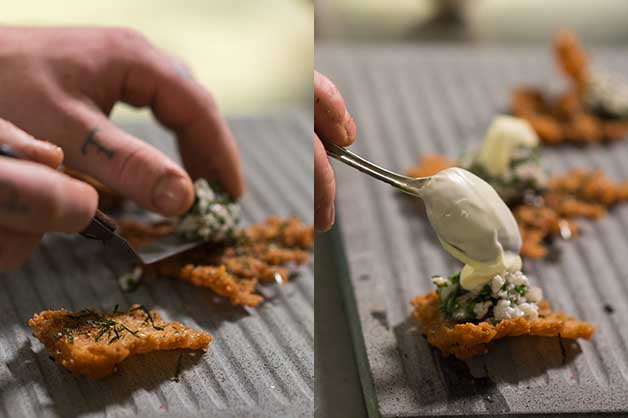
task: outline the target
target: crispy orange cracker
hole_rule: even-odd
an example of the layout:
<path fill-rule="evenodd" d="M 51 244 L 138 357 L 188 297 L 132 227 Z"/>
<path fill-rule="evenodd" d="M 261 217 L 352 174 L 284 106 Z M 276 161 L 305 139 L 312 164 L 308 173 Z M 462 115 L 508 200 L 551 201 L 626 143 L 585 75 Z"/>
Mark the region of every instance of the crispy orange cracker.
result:
<path fill-rule="evenodd" d="M 424 177 L 431 176 L 445 169 L 452 167 L 456 165 L 455 161 L 453 161 L 444 156 L 437 154 L 430 154 L 423 156 L 418 160 L 417 165 L 408 169 L 405 174 L 410 177 Z"/>
<path fill-rule="evenodd" d="M 603 117 L 587 109 L 584 103 L 584 97 L 588 81 L 591 77 L 587 56 L 575 34 L 569 31 L 563 30 L 558 32 L 554 40 L 553 50 L 557 65 L 570 83 L 569 88 L 563 93 L 555 97 L 551 97 L 538 88 L 526 86 L 519 86 L 513 90 L 511 98 L 511 107 L 514 115 L 526 119 L 537 133 L 542 142 L 548 145 L 556 145 L 568 142 L 580 145 L 625 139 L 628 134 L 628 121 Z"/>
<path fill-rule="evenodd" d="M 120 312 L 104 313 L 87 310 L 76 312 L 63 310 L 45 311 L 34 315 L 29 324 L 34 336 L 40 340 L 57 363 L 77 375 L 84 375 L 91 378 L 98 379 L 113 373 L 118 365 L 130 355 L 161 350 L 188 349 L 206 349 L 212 339 L 209 334 L 191 329 L 178 322 L 167 323 L 161 319 L 158 312 L 146 310 L 139 305 L 133 305 L 128 312 Z"/>
<path fill-rule="evenodd" d="M 239 279 L 228 273 L 224 265 L 218 266 L 196 266 L 189 264 L 183 267 L 178 274 L 178 278 L 197 286 L 206 287 L 211 289 L 220 296 L 227 298 L 234 305 L 239 305 L 255 307 L 263 301 L 263 297 L 254 293 L 257 282 L 257 278 Z"/>
<path fill-rule="evenodd" d="M 578 39 L 573 32 L 566 30 L 561 30 L 556 35 L 554 39 L 554 53 L 557 64 L 560 69 L 574 84 L 580 94 L 584 91 L 589 72 L 588 58 Z"/>
<path fill-rule="evenodd" d="M 145 268 L 146 273 L 180 279 L 197 286 L 209 288 L 220 296 L 226 298 L 234 305 L 254 307 L 263 301 L 263 297 L 255 293 L 257 283 L 287 282 L 293 265 L 305 265 L 310 259 L 310 250 L 313 245 L 313 226 L 304 224 L 295 217 L 283 218 L 274 216 L 261 223 L 253 225 L 245 229 L 241 237 L 235 242 L 223 244 L 207 244 L 167 259 Z M 150 226 L 126 224 L 122 232 L 125 237 L 129 234 L 137 242 L 144 242 L 155 239 L 169 231 L 168 226 L 159 224 L 154 229 Z"/>
<path fill-rule="evenodd" d="M 543 301 L 539 305 L 540 319 L 530 321 L 520 318 L 513 320 L 504 320 L 494 325 L 487 322 L 458 324 L 444 320 L 441 314 L 436 291 L 425 294 L 415 297 L 411 302 L 415 309 L 412 315 L 420 324 L 421 330 L 430 344 L 438 348 L 445 356 L 453 355 L 460 359 L 465 359 L 479 355 L 488 351 L 488 344 L 492 341 L 503 337 L 526 335 L 551 337 L 558 336 L 562 338 L 572 339 L 583 338 L 589 340 L 596 330 L 590 323 L 579 321 L 561 312 L 552 312 L 547 302 Z"/>

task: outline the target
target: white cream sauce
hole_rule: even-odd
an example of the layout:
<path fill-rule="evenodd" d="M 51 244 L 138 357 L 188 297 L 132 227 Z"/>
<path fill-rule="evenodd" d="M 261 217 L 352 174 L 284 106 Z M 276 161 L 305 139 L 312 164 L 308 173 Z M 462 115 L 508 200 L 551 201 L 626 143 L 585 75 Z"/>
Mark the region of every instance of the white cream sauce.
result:
<path fill-rule="evenodd" d="M 502 115 L 494 119 L 488 130 L 481 148 L 477 156 L 478 161 L 488 172 L 492 176 L 496 177 L 505 175 L 510 168 L 511 163 L 514 153 L 520 148 L 534 148 L 538 146 L 539 140 L 536 133 L 528 122 L 520 118 Z"/>
<path fill-rule="evenodd" d="M 461 285 L 464 289 L 471 290 L 488 282 L 494 275 L 509 271 L 515 271 L 521 269 L 521 260 L 518 255 L 521 245 L 521 239 L 516 222 L 510 210 L 492 187 L 479 177 L 464 169 L 454 167 L 442 171 L 433 176 L 421 190 L 421 197 L 425 204 L 429 220 L 445 250 L 465 264 L 461 276 Z"/>

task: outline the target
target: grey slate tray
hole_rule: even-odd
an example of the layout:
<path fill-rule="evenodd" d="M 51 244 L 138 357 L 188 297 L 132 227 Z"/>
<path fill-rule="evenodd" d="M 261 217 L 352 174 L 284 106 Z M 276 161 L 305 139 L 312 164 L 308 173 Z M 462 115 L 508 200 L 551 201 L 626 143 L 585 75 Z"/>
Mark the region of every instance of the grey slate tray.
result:
<path fill-rule="evenodd" d="M 344 287 L 361 380 L 370 417 L 386 417 L 510 415 L 517 416 L 628 414 L 628 304 L 628 275 L 624 266 L 628 249 L 628 204 L 614 209 L 599 223 L 584 223 L 580 240 L 558 243 L 559 256 L 540 262 L 525 261 L 525 269 L 542 288 L 554 307 L 595 324 L 597 331 L 591 342 L 571 343 L 554 338 L 509 338 L 492 344 L 488 355 L 466 362 L 442 358 L 418 332 L 410 317 L 410 298 L 431 290 L 430 276 L 454 273 L 460 266 L 441 249 L 421 211 L 422 205 L 347 167 L 335 163 L 338 185 L 337 204 L 339 216 L 337 252 L 346 264 Z M 342 92 L 359 128 L 354 151 L 388 168 L 402 171 L 414 164 L 419 154 L 440 153 L 456 159 L 466 148 L 479 144 L 493 116 L 508 109 L 511 88 L 523 82 L 562 87 L 547 48 L 424 46 L 368 46 L 317 45 L 316 68 L 332 78 Z M 583 150 L 572 147 L 544 150 L 544 164 L 556 174 L 574 166 L 599 167 L 616 179 L 628 179 L 628 141 L 606 146 L 596 146 Z M 593 62 L 628 74 L 628 51 L 597 50 Z M 605 312 L 606 303 L 614 308 L 614 313 Z"/>
<path fill-rule="evenodd" d="M 57 417 L 124 417 L 128 416 L 165 417 L 313 417 L 314 382 L 313 359 L 313 272 L 311 267 L 305 268 L 297 279 L 283 286 L 265 286 L 262 291 L 269 298 L 256 309 L 236 309 L 214 297 L 210 291 L 165 278 L 147 281 L 135 292 L 127 294 L 120 292 L 114 276 L 122 267 L 105 263 L 96 257 L 101 251 L 98 245 L 80 238 L 48 237 L 44 246 L 35 253 L 32 262 L 16 273 L 0 274 L 0 417 L 22 418 Z M 50 360 L 45 349 L 30 333 L 26 323 L 33 313 L 46 309 L 81 309 L 85 307 L 111 309 L 118 302 L 122 308 L 132 303 L 142 303 L 161 312 L 165 318 L 208 331 L 214 338 L 206 354 L 196 355 L 169 352 L 133 357 L 122 364 L 118 374 L 100 381 L 76 378 Z M 311 118 L 308 112 L 293 112 L 265 118 L 231 120 L 231 124 L 241 149 L 248 189 L 242 204 L 245 223 L 260 221 L 271 214 L 296 215 L 305 221 L 312 222 L 312 198 Z M 124 126 L 130 132 L 173 153 L 174 148 L 169 136 L 155 125 Z M 180 365 L 179 382 L 174 381 L 178 361 Z"/>

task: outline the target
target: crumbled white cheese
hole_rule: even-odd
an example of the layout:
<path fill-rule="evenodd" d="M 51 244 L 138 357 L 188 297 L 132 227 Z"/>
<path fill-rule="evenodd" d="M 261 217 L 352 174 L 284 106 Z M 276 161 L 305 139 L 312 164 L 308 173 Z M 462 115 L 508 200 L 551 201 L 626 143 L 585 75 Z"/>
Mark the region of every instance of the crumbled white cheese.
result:
<path fill-rule="evenodd" d="M 226 194 L 215 192 L 209 185 L 205 179 L 198 179 L 194 184 L 196 199 L 192 208 L 185 214 L 181 218 L 177 226 L 177 231 L 186 238 L 195 239 L 199 238 L 205 241 L 219 242 L 233 237 L 237 228 L 239 221 L 239 205 L 229 199 Z"/>
<path fill-rule="evenodd" d="M 542 300 L 543 294 L 540 288 L 529 285 L 528 277 L 519 270 L 514 272 L 506 271 L 501 274 L 494 275 L 488 283 L 480 288 L 469 291 L 461 288 L 457 280 L 459 276 L 444 278 L 440 276 L 433 277 L 432 281 L 437 287 L 437 292 L 441 306 L 446 315 L 455 322 L 484 321 L 498 322 L 507 319 L 523 318 L 533 320 L 539 317 L 539 311 L 537 303 Z"/>
<path fill-rule="evenodd" d="M 495 320 L 500 321 L 505 320 L 516 319 L 524 314 L 519 310 L 517 306 L 513 306 L 510 300 L 505 299 L 501 299 L 494 308 L 493 312 Z"/>
<path fill-rule="evenodd" d="M 534 303 L 522 303 L 516 306 L 522 312 L 522 316 L 529 320 L 533 320 L 538 319 L 538 305 Z"/>
<path fill-rule="evenodd" d="M 505 279 L 500 275 L 495 275 L 491 281 L 491 291 L 493 296 L 497 296 L 505 282 Z"/>
<path fill-rule="evenodd" d="M 628 84 L 618 75 L 597 71 L 592 72 L 591 76 L 587 81 L 586 89 L 584 99 L 585 105 L 594 110 L 600 110 L 613 116 L 623 118 L 628 117 Z"/>
<path fill-rule="evenodd" d="M 121 289 L 126 292 L 130 292 L 134 290 L 138 287 L 143 271 L 141 267 L 137 265 L 133 270 L 122 275 L 118 279 L 118 283 Z"/>
<path fill-rule="evenodd" d="M 436 276 L 432 278 L 432 282 L 435 286 L 439 287 L 444 286 L 448 283 L 448 280 L 441 276 Z"/>
<path fill-rule="evenodd" d="M 527 290 L 526 294 L 525 296 L 528 301 L 533 303 L 537 303 L 541 301 L 543 297 L 543 293 L 541 288 L 533 286 L 530 286 Z"/>
<path fill-rule="evenodd" d="M 508 280 L 513 286 L 525 285 L 527 286 L 529 282 L 527 276 L 526 276 L 520 271 L 516 271 L 518 272 L 512 273 L 508 276 Z"/>
<path fill-rule="evenodd" d="M 491 307 L 492 303 L 491 301 L 484 301 L 486 302 L 481 302 L 476 304 L 474 307 L 473 311 L 476 317 L 476 319 L 481 319 L 486 316 L 490 307 Z"/>

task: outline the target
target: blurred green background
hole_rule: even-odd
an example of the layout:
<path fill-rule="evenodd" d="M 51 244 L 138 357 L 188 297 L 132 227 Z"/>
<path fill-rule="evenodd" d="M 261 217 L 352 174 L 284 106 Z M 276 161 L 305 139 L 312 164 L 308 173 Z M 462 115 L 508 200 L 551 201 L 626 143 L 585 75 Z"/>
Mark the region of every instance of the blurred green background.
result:
<path fill-rule="evenodd" d="M 109 0 L 101 2 L 74 0 L 23 0 L 16 2 L 2 2 L 3 24 L 52 25 L 93 25 L 130 27 L 139 30 L 157 46 L 183 59 L 190 65 L 195 77 L 213 93 L 224 113 L 228 115 L 263 113 L 311 103 L 313 56 L 313 3 L 307 0 Z M 116 120 L 146 117 L 146 113 L 121 105 L 113 111 Z"/>
<path fill-rule="evenodd" d="M 402 40 L 407 41 L 440 40 L 476 42 L 493 42 L 497 41 L 526 42 L 547 41 L 558 27 L 564 26 L 576 30 L 580 37 L 586 41 L 601 43 L 625 43 L 628 39 L 628 1 L 624 0 L 316 0 L 316 30 L 317 40 Z"/>

